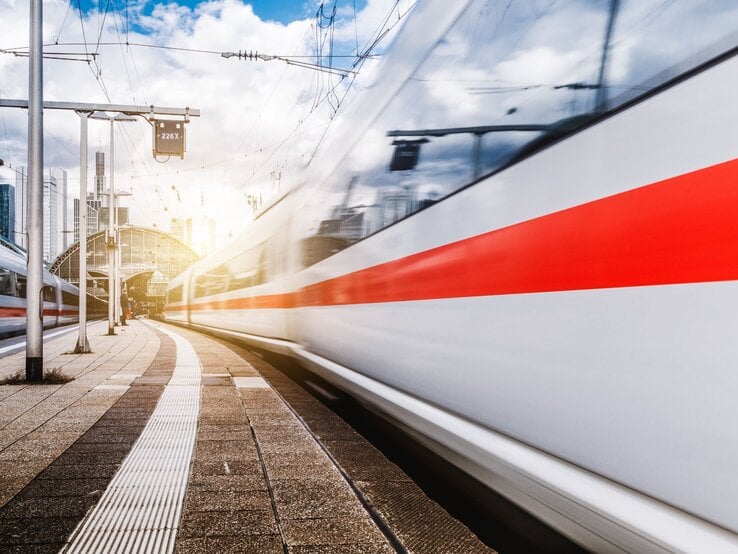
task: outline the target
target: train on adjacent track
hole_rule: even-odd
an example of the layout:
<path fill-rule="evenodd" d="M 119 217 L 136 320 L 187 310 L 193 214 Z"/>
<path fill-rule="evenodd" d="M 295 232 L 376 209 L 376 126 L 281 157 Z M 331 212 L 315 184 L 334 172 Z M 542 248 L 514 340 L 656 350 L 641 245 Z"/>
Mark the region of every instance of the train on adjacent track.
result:
<path fill-rule="evenodd" d="M 0 338 L 26 333 L 26 256 L 22 251 L 16 250 L 9 245 L 3 244 L 0 248 Z M 43 328 L 51 328 L 75 323 L 79 321 L 79 289 L 75 286 L 43 269 Z M 93 318 L 98 317 L 105 313 L 105 303 L 92 298 L 88 303 L 88 315 Z"/>
<path fill-rule="evenodd" d="M 594 551 L 738 551 L 738 374 L 737 370 L 738 230 L 738 6 L 735 2 L 628 0 L 513 2 L 427 0 L 417 4 L 376 71 L 375 81 L 350 99 L 332 134 L 294 187 L 261 212 L 244 235 L 226 249 L 203 259 L 168 284 L 165 318 L 171 321 L 227 335 L 290 356 L 402 426 L 433 450 L 579 544 Z"/>

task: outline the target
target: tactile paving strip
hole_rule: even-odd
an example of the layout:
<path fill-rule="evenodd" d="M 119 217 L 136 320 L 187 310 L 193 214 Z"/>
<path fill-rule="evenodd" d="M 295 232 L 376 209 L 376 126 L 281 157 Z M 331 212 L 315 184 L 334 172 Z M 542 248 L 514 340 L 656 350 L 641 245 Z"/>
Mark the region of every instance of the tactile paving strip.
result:
<path fill-rule="evenodd" d="M 177 360 L 174 372 L 144 430 L 96 506 L 81 523 L 69 539 L 65 552 L 72 553 L 105 552 L 173 552 L 195 441 L 199 410 L 201 366 L 196 353 L 188 341 L 179 335 L 160 328 L 174 340 L 177 350 Z"/>

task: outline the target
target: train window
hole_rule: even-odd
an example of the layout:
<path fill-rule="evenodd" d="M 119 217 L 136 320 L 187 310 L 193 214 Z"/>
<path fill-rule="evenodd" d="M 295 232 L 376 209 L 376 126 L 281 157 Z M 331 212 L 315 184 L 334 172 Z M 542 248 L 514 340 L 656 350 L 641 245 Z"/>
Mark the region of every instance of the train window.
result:
<path fill-rule="evenodd" d="M 71 292 L 66 291 L 62 290 L 62 303 L 66 305 L 70 305 L 74 306 L 78 305 L 79 299 L 78 295 Z"/>
<path fill-rule="evenodd" d="M 43 298 L 45 302 L 56 302 L 56 293 L 55 288 L 51 285 L 43 285 L 42 290 Z"/>
<path fill-rule="evenodd" d="M 198 276 L 195 282 L 195 289 L 194 296 L 197 298 L 211 295 L 223 292 L 229 279 L 228 269 L 224 264 Z"/>
<path fill-rule="evenodd" d="M 167 303 L 181 302 L 183 298 L 183 288 L 182 284 L 174 287 L 167 292 Z"/>
<path fill-rule="evenodd" d="M 624 103 L 738 43 L 738 2 L 639 0 L 548 0 L 544 2 L 493 2 L 473 1 L 410 77 L 318 193 L 304 215 L 310 226 L 303 244 L 303 262 L 307 267 L 499 170 L 512 165 Z"/>
<path fill-rule="evenodd" d="M 12 272 L 6 269 L 0 268 L 0 295 L 13 296 L 14 294 Z"/>
<path fill-rule="evenodd" d="M 603 81 L 603 100 L 607 108 L 617 106 L 734 47 L 738 44 L 738 4 L 734 2 L 718 2 L 707 0 L 694 0 L 690 2 L 681 2 L 658 0 L 620 1 L 615 14 L 606 77 Z"/>
<path fill-rule="evenodd" d="M 262 284 L 266 282 L 269 269 L 267 262 L 267 243 L 263 242 L 244 253 L 197 277 L 195 284 L 195 297 L 202 297 L 230 291 L 242 289 Z"/>
<path fill-rule="evenodd" d="M 261 243 L 244 254 L 233 259 L 227 262 L 226 266 L 229 272 L 230 278 L 224 289 L 226 291 L 236 290 L 262 284 L 266 281 L 266 243 Z"/>
<path fill-rule="evenodd" d="M 26 298 L 26 277 L 20 274 L 16 274 L 16 295 L 22 298 Z"/>

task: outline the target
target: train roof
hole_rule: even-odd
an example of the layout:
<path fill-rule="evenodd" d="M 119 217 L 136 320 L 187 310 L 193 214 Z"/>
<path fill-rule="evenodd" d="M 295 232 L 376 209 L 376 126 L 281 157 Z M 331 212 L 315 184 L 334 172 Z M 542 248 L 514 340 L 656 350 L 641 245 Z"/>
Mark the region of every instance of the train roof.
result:
<path fill-rule="evenodd" d="M 0 268 L 6 269 L 25 276 L 27 272 L 27 253 L 15 245 L 4 240 L 0 240 Z M 43 279 L 44 283 L 56 283 L 65 291 L 78 293 L 79 288 L 51 273 L 46 265 L 43 266 Z"/>

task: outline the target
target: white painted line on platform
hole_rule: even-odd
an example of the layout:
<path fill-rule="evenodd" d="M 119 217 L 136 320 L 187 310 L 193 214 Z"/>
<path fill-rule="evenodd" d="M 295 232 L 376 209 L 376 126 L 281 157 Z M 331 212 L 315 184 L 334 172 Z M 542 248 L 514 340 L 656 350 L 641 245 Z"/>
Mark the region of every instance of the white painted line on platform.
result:
<path fill-rule="evenodd" d="M 98 503 L 80 524 L 70 538 L 64 551 L 68 553 L 102 553 L 173 552 L 183 504 L 195 442 L 200 401 L 200 386 L 201 364 L 191 344 L 181 336 L 160 326 L 161 331 L 170 336 L 176 344 L 176 366 L 170 382 L 165 388 L 154 411 L 137 441 L 106 489 Z"/>
<path fill-rule="evenodd" d="M 130 385 L 138 378 L 142 376 L 138 374 L 117 374 L 115 375 L 109 376 L 107 380 L 109 381 L 118 382 L 115 384 L 119 384 Z"/>
<path fill-rule="evenodd" d="M 270 385 L 261 377 L 233 377 L 232 379 L 234 384 L 236 388 L 270 388 Z"/>
<path fill-rule="evenodd" d="M 130 388 L 130 385 L 116 384 L 111 384 L 103 383 L 95 386 L 93 390 L 125 390 Z"/>

